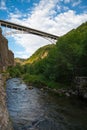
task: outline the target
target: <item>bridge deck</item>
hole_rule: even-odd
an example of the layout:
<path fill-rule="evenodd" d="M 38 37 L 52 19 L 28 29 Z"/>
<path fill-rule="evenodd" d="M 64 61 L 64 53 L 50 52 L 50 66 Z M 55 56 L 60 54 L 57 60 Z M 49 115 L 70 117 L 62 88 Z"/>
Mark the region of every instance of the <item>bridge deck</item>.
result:
<path fill-rule="evenodd" d="M 22 31 L 36 35 L 49 38 L 56 40 L 60 37 L 49 33 L 48 33 L 34 29 L 21 25 L 10 22 L 2 20 L 0 20 L 0 25 L 6 27 L 13 29 L 15 29 L 21 31 Z"/>

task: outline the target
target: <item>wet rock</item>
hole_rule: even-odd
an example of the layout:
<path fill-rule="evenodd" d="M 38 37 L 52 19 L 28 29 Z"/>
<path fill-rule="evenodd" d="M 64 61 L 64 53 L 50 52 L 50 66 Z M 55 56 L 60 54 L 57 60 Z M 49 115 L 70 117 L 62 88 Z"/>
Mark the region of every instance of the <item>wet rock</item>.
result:
<path fill-rule="evenodd" d="M 39 90 L 43 91 L 45 89 L 42 88 Z"/>
<path fill-rule="evenodd" d="M 76 77 L 75 82 L 76 90 L 78 94 L 78 96 L 83 98 L 87 99 L 87 77 Z"/>
<path fill-rule="evenodd" d="M 68 97 L 70 97 L 70 94 L 67 92 L 64 94 Z"/>
<path fill-rule="evenodd" d="M 87 94 L 86 92 L 83 96 L 83 98 L 87 99 Z"/>
<path fill-rule="evenodd" d="M 27 87 L 31 90 L 32 88 L 33 90 L 33 86 L 32 86 Z"/>
<path fill-rule="evenodd" d="M 77 96 L 78 95 L 77 91 L 72 91 L 73 92 L 70 94 L 75 95 Z"/>

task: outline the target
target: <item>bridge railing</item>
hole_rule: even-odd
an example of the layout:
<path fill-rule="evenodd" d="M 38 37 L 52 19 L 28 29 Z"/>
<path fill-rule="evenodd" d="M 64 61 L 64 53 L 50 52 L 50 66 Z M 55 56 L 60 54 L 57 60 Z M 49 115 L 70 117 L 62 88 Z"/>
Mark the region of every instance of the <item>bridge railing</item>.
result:
<path fill-rule="evenodd" d="M 0 24 L 1 26 L 9 28 L 14 29 L 25 32 L 36 35 L 43 37 L 46 37 L 51 39 L 58 40 L 59 36 L 58 36 L 48 33 L 38 30 L 34 29 L 21 25 L 14 23 L 2 20 L 0 20 Z"/>

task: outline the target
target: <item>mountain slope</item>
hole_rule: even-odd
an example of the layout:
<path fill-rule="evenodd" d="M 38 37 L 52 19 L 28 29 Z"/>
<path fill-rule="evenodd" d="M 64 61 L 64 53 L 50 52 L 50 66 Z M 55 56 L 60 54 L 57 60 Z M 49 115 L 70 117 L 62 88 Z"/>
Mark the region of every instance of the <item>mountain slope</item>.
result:
<path fill-rule="evenodd" d="M 67 86 L 68 83 L 69 85 L 74 81 L 75 77 L 87 77 L 87 22 L 85 23 L 84 23 L 76 29 L 74 29 L 69 32 L 63 36 L 59 38 L 56 44 L 48 45 L 40 48 L 29 58 L 25 61 L 24 60 L 24 65 L 22 71 L 21 71 L 23 75 L 25 80 L 29 83 L 31 78 L 31 82 L 34 81 L 36 82 L 34 83 L 40 82 L 41 84 L 42 80 L 44 82 L 48 85 L 47 83 L 50 82 L 50 84 L 54 82 L 55 83 L 60 84 L 58 83 L 63 84 Z M 18 70 L 19 72 L 19 69 Z"/>
<path fill-rule="evenodd" d="M 51 49 L 49 49 L 49 47 L 49 45 L 39 49 L 39 50 L 36 51 L 30 59 L 28 59 L 26 63 L 34 63 L 29 67 L 31 67 L 30 70 L 32 70 L 32 74 L 40 74 L 44 75 L 47 79 L 52 80 L 56 82 L 69 82 L 73 81 L 76 76 L 87 76 L 87 61 L 86 63 L 87 57 L 87 22 L 83 24 L 76 29 L 74 29 L 69 32 L 65 35 L 59 38 L 56 44 L 57 45 L 52 45 Z M 46 57 L 42 58 L 42 57 L 46 52 L 48 53 Z M 45 48 L 48 47 L 48 49 Z M 47 51 L 49 50 L 49 52 Z"/>
<path fill-rule="evenodd" d="M 21 64 L 22 65 L 24 63 L 25 59 L 19 58 L 15 58 L 15 63 L 17 64 Z"/>
<path fill-rule="evenodd" d="M 31 64 L 45 58 L 45 56 L 46 58 L 51 48 L 52 48 L 56 45 L 52 44 L 50 44 L 45 46 L 44 46 L 38 49 L 31 57 L 24 61 L 24 64 Z"/>

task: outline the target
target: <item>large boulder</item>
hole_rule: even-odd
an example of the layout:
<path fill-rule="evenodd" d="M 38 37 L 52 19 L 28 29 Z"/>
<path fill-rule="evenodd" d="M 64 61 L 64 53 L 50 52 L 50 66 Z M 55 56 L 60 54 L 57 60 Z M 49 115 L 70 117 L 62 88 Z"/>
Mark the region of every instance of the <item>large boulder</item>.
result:
<path fill-rule="evenodd" d="M 87 77 L 76 77 L 75 81 L 76 87 L 77 92 L 78 90 L 78 96 L 83 97 L 81 98 L 86 98 L 87 100 Z"/>

